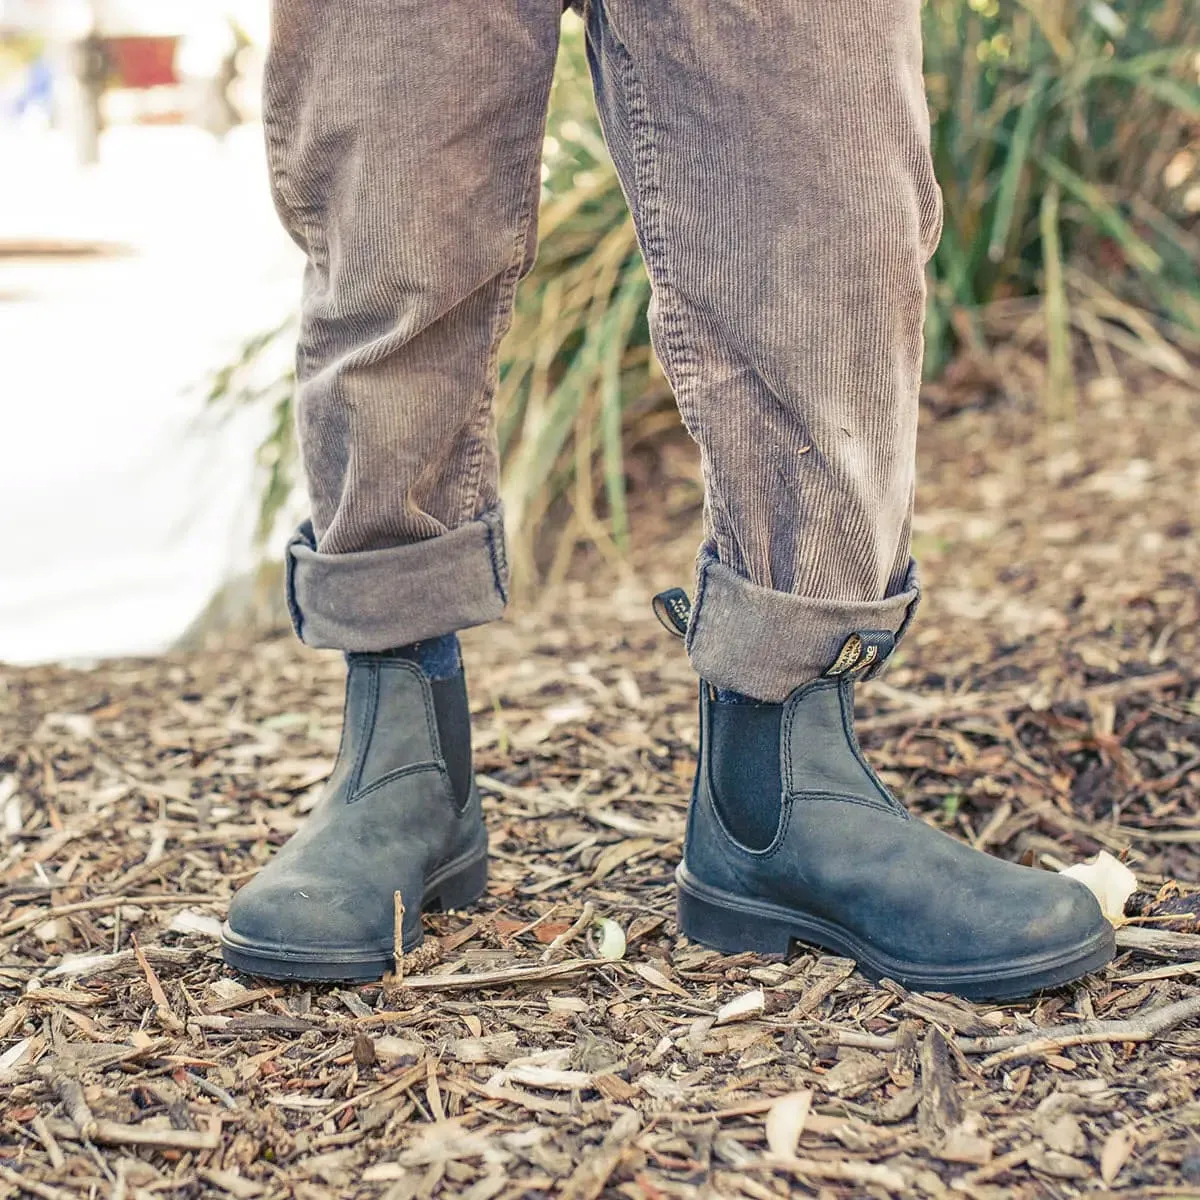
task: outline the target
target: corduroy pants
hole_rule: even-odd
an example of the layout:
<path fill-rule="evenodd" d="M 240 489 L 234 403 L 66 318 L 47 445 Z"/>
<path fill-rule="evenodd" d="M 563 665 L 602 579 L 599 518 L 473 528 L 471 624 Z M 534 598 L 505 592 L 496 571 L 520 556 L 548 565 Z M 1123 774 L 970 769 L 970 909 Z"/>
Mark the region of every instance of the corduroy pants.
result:
<path fill-rule="evenodd" d="M 926 264 L 940 232 L 940 195 L 932 170 L 922 75 L 919 0 L 591 0 L 583 6 L 597 104 L 653 284 L 652 337 L 688 428 L 699 445 L 707 491 L 706 528 L 688 647 L 695 669 L 714 685 L 773 701 L 822 672 L 854 630 L 900 630 L 918 597 L 910 540 Z M 492 411 L 497 353 L 518 281 L 533 263 L 545 114 L 559 35 L 562 0 L 275 0 L 266 86 L 266 121 L 274 197 L 285 225 L 308 256 L 298 354 L 298 422 L 312 515 L 288 545 L 288 596 L 298 634 L 308 645 L 377 651 L 496 619 L 506 602 L 507 579 Z"/>

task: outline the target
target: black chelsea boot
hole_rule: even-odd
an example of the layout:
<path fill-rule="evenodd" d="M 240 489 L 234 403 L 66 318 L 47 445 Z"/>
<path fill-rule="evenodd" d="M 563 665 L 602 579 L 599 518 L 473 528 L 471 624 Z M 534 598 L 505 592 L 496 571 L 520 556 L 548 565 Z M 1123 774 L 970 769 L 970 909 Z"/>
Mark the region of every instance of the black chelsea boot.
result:
<path fill-rule="evenodd" d="M 421 911 L 466 906 L 482 895 L 487 879 L 487 837 L 471 767 L 469 714 L 464 675 L 432 683 L 415 663 L 387 654 L 351 654 L 348 663 L 343 732 L 338 757 L 322 798 L 304 825 L 250 883 L 234 895 L 221 937 L 224 961 L 240 970 L 269 978 L 315 980 L 370 980 L 380 978 L 393 964 L 394 892 L 400 891 L 404 904 L 403 949 L 410 952 L 422 941 Z"/>
<path fill-rule="evenodd" d="M 910 816 L 868 765 L 853 733 L 855 680 L 884 661 L 895 643 L 891 634 L 869 632 L 852 636 L 826 675 L 796 690 L 781 705 L 722 698 L 706 683 L 701 686 L 701 750 L 686 834 L 684 860 L 677 870 L 679 926 L 690 939 L 723 951 L 786 954 L 795 940 L 853 958 L 867 977 L 889 977 L 910 989 L 952 992 L 971 999 L 1010 999 L 1058 985 L 1105 965 L 1115 953 L 1114 931 L 1090 891 L 1076 880 L 994 858 Z"/>

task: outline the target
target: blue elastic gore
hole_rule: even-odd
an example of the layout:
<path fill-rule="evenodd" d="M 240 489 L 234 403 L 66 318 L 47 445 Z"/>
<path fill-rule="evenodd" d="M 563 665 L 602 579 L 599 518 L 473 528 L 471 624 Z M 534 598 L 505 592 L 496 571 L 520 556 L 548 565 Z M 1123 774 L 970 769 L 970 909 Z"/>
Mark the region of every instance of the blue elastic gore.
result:
<path fill-rule="evenodd" d="M 719 703 L 750 705 L 760 705 L 767 702 L 732 690 L 724 689 L 715 689 L 715 699 Z"/>
<path fill-rule="evenodd" d="M 461 671 L 462 663 L 459 642 L 456 634 L 451 633 L 437 638 L 429 639 L 398 648 L 391 652 L 396 656 L 415 663 L 431 681 L 444 681 L 454 677 Z"/>

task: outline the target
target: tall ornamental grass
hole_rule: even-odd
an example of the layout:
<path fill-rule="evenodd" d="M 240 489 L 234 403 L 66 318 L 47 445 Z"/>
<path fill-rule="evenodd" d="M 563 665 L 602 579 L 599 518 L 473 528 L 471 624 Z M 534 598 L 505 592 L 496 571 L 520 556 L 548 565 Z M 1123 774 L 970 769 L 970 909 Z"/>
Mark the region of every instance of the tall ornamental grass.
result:
<path fill-rule="evenodd" d="M 1070 409 L 1077 331 L 1094 346 L 1118 346 L 1176 374 L 1187 373 L 1200 347 L 1200 3 L 1182 0 L 925 0 L 926 72 L 933 127 L 933 151 L 945 201 L 944 235 L 931 265 L 926 368 L 935 377 L 961 348 L 984 353 L 997 325 L 990 313 L 1033 310 L 1044 350 L 1050 415 Z M 519 292 L 514 322 L 502 349 L 496 418 L 503 457 L 503 489 L 518 583 L 558 574 L 580 540 L 616 557 L 629 540 L 625 461 L 631 448 L 675 422 L 669 391 L 650 351 L 646 317 L 649 289 L 629 216 L 594 115 L 579 23 L 568 15 L 546 142 L 539 260 Z M 295 476 L 296 455 L 291 426 L 291 380 L 254 384 L 259 344 L 220 378 L 214 394 L 270 404 L 273 429 L 262 450 L 265 475 L 262 529 L 269 530 Z"/>

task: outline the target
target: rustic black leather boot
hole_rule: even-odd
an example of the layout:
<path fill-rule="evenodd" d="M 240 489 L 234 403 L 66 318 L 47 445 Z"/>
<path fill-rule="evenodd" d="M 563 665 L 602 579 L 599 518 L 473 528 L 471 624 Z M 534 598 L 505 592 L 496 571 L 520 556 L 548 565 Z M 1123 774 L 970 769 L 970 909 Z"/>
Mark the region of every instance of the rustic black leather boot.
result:
<path fill-rule="evenodd" d="M 482 895 L 487 879 L 487 837 L 471 769 L 469 712 L 463 673 L 433 683 L 415 663 L 393 655 L 349 654 L 343 733 L 338 757 L 322 798 L 306 823 L 250 883 L 235 894 L 221 935 L 224 960 L 236 968 L 269 978 L 366 980 L 380 978 L 393 963 L 394 891 L 404 900 L 403 945 L 406 952 L 421 944 L 421 910 L 464 907 Z"/>
<path fill-rule="evenodd" d="M 1063 983 L 1104 965 L 1115 952 L 1114 933 L 1089 890 L 1073 879 L 1017 865 L 980 852 L 909 815 L 867 764 L 854 735 L 854 681 L 886 659 L 895 641 L 888 632 L 853 635 L 826 676 L 798 689 L 781 705 L 722 697 L 706 684 L 701 688 L 701 753 L 688 823 L 684 859 L 677 871 L 679 925 L 687 937 L 723 951 L 786 954 L 795 939 L 853 958 L 870 978 L 888 977 L 912 989 L 953 992 L 969 998 L 1009 999 Z"/>

